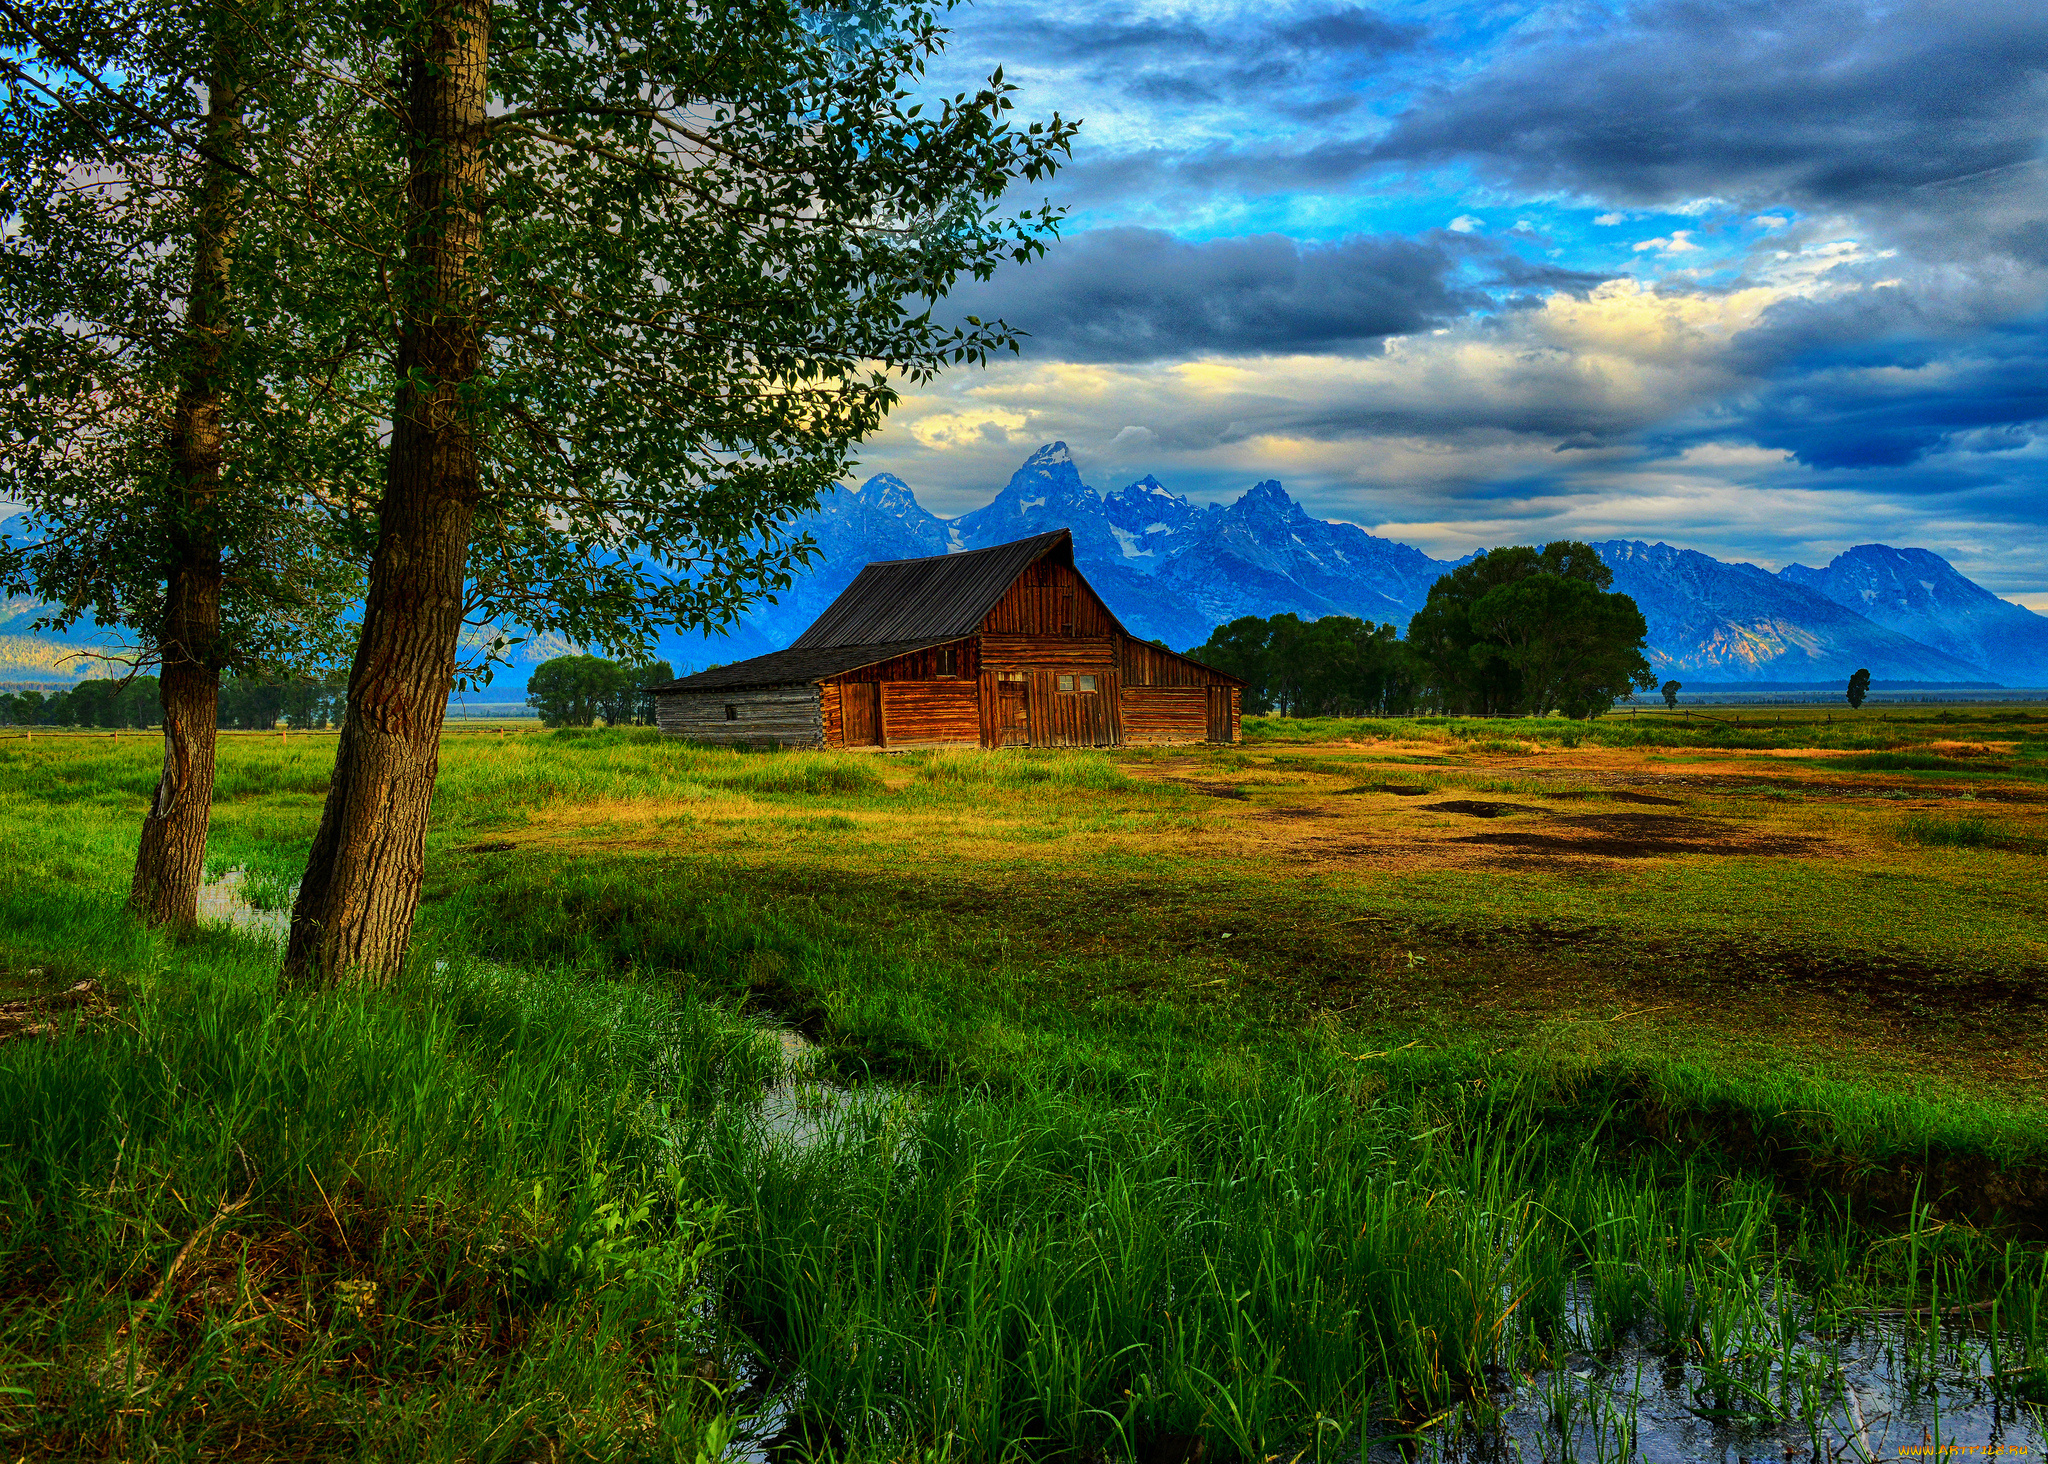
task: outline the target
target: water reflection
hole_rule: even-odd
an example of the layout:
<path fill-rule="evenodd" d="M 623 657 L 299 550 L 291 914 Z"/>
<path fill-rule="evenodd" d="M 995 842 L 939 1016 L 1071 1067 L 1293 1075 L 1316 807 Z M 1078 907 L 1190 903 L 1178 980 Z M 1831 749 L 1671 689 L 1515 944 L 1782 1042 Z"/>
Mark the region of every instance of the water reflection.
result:
<path fill-rule="evenodd" d="M 198 920 L 203 924 L 225 924 L 244 932 L 282 944 L 288 935 L 290 916 L 289 904 L 277 909 L 260 909 L 250 902 L 248 876 L 243 868 L 236 866 L 228 869 L 215 879 L 203 883 L 198 894 Z"/>

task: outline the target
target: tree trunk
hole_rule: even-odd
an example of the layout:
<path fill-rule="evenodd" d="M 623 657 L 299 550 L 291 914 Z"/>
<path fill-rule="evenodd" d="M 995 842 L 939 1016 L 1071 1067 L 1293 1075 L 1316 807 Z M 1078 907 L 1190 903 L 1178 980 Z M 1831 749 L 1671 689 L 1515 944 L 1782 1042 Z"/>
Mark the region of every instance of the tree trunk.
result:
<path fill-rule="evenodd" d="M 464 574 L 479 476 L 472 395 L 480 361 L 478 314 L 489 0 L 439 0 L 424 48 L 409 65 L 410 201 L 413 216 L 398 290 L 403 316 L 393 434 L 361 636 L 353 664 L 334 777 L 294 910 L 285 963 L 286 979 L 303 986 L 389 982 L 402 968 L 423 877 L 424 839 L 438 765 L 438 748 L 462 625 Z"/>
<path fill-rule="evenodd" d="M 229 321 L 230 255 L 240 216 L 240 192 L 232 161 L 241 144 L 243 122 L 234 44 L 224 33 L 217 40 L 209 87 L 205 153 L 194 243 L 194 278 L 187 307 L 179 388 L 168 443 L 173 473 L 173 498 L 165 507 L 168 549 L 164 618 L 157 635 L 162 662 L 160 688 L 165 750 L 162 772 L 142 825 L 129 906 L 151 925 L 194 925 L 214 788 L 223 566 L 211 515 L 220 485 L 224 430 L 222 421 L 224 362 Z"/>

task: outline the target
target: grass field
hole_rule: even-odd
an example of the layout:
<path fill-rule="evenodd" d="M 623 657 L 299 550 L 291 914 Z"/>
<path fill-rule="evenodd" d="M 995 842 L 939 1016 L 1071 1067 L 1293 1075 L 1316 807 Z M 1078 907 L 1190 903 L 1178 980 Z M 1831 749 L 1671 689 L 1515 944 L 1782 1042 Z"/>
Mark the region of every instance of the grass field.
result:
<path fill-rule="evenodd" d="M 1581 1457 L 1634 1458 L 1642 1422 L 1566 1362 L 1649 1354 L 1682 1371 L 1691 1411 L 1749 1439 L 1833 1438 L 1854 1402 L 1828 1349 L 1872 1308 L 1909 1318 L 1892 1347 L 1900 1390 L 1959 1378 L 2019 1414 L 2046 1401 L 2048 709 L 2001 707 L 1619 715 L 1596 722 L 1248 722 L 1242 747 L 1060 754 L 727 752 L 627 732 L 467 732 L 447 740 L 413 975 L 392 993 L 279 998 L 263 938 L 217 926 L 179 943 L 136 929 L 118 909 L 157 750 L 145 737 L 0 740 L 0 993 L 21 1036 L 0 1043 L 0 1426 L 22 1458 L 717 1458 L 754 1433 L 796 1452 L 854 1457 L 1356 1458 L 1360 1430 L 1469 1441 L 1538 1405 Z M 227 740 L 208 864 L 260 908 L 286 906 L 325 792 L 331 738 Z M 771 1088 L 793 1032 L 819 1082 Z"/>

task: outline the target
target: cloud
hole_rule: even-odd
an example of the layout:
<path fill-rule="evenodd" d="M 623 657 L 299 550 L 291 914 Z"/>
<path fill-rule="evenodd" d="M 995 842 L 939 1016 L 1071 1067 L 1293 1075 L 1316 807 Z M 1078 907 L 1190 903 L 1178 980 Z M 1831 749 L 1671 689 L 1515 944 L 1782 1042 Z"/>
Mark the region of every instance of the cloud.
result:
<path fill-rule="evenodd" d="M 1471 233 L 1485 226 L 1484 220 L 1468 214 L 1454 218 L 1447 227 L 1454 233 Z"/>
<path fill-rule="evenodd" d="M 1660 0 L 1612 14 L 1589 12 L 1586 25 L 1510 50 L 1494 63 L 1428 89 L 1400 115 L 1373 152 L 1379 161 L 1429 165 L 1473 161 L 1532 190 L 1574 190 L 1636 207 L 1707 212 L 1725 198 L 1794 199 L 1825 207 L 1903 198 L 1911 192 L 2020 166 L 2039 156 L 2048 42 L 2048 9 L 1948 0 L 1893 7 L 1870 0 L 1748 0 L 1712 5 Z"/>
<path fill-rule="evenodd" d="M 1276 234 L 1188 243 L 1162 231 L 1127 227 L 1087 231 L 1062 241 L 1040 261 L 1001 272 L 987 283 L 962 287 L 951 299 L 952 308 L 984 318 L 999 318 L 1031 334 L 1026 349 L 1033 358 L 1091 362 L 1153 360 L 1180 356 L 1377 351 L 1388 338 L 1434 328 L 1493 303 L 1486 286 L 1587 291 L 1603 277 L 1530 263 L 1482 241 L 1437 237 L 1359 236 L 1328 244 L 1302 243 Z"/>
<path fill-rule="evenodd" d="M 1653 238 L 1637 242 L 1631 246 L 1633 251 L 1639 253 L 1653 250 L 1663 257 L 1670 257 L 1683 253 L 1696 251 L 1701 247 L 1691 241 L 1692 230 L 1678 230 L 1667 236 Z"/>

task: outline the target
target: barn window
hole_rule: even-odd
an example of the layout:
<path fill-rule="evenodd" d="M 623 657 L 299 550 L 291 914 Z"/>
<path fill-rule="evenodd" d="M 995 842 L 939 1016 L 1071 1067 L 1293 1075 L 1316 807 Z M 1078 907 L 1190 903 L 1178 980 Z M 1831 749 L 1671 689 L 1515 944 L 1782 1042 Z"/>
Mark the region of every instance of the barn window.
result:
<path fill-rule="evenodd" d="M 724 716 L 727 721 L 737 721 L 737 709 L 735 704 L 724 704 Z"/>
<path fill-rule="evenodd" d="M 1077 689 L 1081 692 L 1094 692 L 1097 688 L 1095 676 L 1083 674 L 1077 677 Z"/>
<path fill-rule="evenodd" d="M 948 645 L 940 648 L 938 652 L 938 675 L 946 677 L 954 677 L 958 675 L 957 657 L 958 645 Z"/>
<path fill-rule="evenodd" d="M 1075 690 L 1075 677 L 1071 674 L 1059 674 L 1058 679 L 1058 690 L 1062 692 L 1071 692 Z"/>

